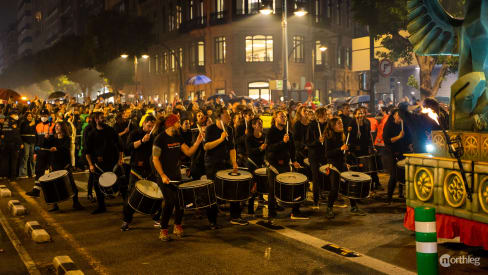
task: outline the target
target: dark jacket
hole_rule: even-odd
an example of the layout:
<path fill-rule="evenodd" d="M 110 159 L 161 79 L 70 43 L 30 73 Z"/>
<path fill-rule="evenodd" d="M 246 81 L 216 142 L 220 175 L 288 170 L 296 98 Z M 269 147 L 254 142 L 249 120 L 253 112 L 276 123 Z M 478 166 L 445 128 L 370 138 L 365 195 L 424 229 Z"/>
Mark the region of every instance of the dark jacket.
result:
<path fill-rule="evenodd" d="M 345 164 L 345 160 L 343 151 L 340 149 L 344 143 L 342 137 L 342 133 L 334 133 L 333 137 L 331 138 L 326 139 L 326 155 L 327 163 L 329 163 L 333 165 L 341 172 L 346 170 Z"/>
<path fill-rule="evenodd" d="M 293 136 L 291 132 L 289 132 L 290 140 L 286 143 L 283 142 L 283 138 L 286 133 L 286 129 L 284 126 L 283 130 L 279 130 L 274 124 L 269 130 L 266 139 L 266 144 L 268 144 L 266 152 L 266 158 L 268 162 L 273 165 L 279 164 L 280 165 L 288 165 L 289 161 L 295 162 L 295 146 Z"/>
<path fill-rule="evenodd" d="M 325 161 L 325 142 L 322 144 L 319 139 L 320 139 L 320 135 L 319 131 L 318 122 L 313 120 L 308 126 L 306 135 L 305 142 L 308 148 L 308 153 L 309 159 L 317 160 L 321 162 Z M 320 123 L 320 130 L 323 132 L 326 126 L 326 123 Z"/>

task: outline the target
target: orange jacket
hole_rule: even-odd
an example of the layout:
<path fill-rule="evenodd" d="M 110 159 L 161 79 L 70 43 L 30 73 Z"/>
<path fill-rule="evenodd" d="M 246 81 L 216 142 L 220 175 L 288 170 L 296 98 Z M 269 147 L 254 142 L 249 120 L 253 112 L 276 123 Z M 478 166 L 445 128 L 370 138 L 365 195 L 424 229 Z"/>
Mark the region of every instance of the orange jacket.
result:
<path fill-rule="evenodd" d="M 383 133 L 384 127 L 388 119 L 389 115 L 385 115 L 382 119 L 378 126 L 377 131 L 377 135 L 375 141 L 375 146 L 385 146 L 383 138 Z"/>

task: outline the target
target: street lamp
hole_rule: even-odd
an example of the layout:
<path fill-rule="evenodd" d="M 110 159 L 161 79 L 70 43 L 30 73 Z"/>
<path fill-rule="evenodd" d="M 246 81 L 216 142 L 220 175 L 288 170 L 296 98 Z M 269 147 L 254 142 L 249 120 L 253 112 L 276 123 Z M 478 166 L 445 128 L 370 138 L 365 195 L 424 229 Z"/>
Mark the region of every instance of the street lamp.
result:
<path fill-rule="evenodd" d="M 128 55 L 127 54 L 123 54 L 122 53 L 121 58 L 126 59 L 128 58 Z"/>
<path fill-rule="evenodd" d="M 145 54 L 143 55 L 142 56 L 143 59 L 148 59 L 149 57 L 149 56 Z"/>
<path fill-rule="evenodd" d="M 281 23 L 282 27 L 282 31 L 283 61 L 283 94 L 286 100 L 288 97 L 288 42 L 287 19 L 287 0 L 282 0 L 282 21 Z M 267 3 L 262 5 L 260 11 L 261 14 L 268 15 L 273 12 L 271 5 L 268 0 Z M 307 12 L 302 6 L 293 13 L 297 16 L 303 16 L 307 14 Z"/>
<path fill-rule="evenodd" d="M 325 52 L 328 48 L 324 45 L 321 45 L 319 48 L 319 49 L 321 52 Z"/>

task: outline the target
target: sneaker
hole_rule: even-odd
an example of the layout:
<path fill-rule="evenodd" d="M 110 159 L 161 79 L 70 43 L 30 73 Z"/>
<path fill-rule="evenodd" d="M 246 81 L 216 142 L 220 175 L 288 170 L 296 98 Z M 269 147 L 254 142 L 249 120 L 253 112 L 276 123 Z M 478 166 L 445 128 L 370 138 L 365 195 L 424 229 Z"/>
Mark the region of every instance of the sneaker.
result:
<path fill-rule="evenodd" d="M 182 238 L 184 236 L 184 232 L 182 226 L 183 225 L 174 225 L 174 229 L 173 231 L 174 235 L 178 238 Z"/>
<path fill-rule="evenodd" d="M 237 219 L 232 219 L 230 222 L 231 224 L 244 226 L 249 224 L 248 221 L 245 220 L 241 218 L 235 218 Z"/>
<path fill-rule="evenodd" d="M 170 240 L 170 236 L 168 230 L 169 229 L 161 229 L 160 232 L 159 239 L 163 241 L 168 241 Z"/>
<path fill-rule="evenodd" d="M 216 223 L 210 223 L 209 226 L 210 230 L 216 230 L 222 228 L 222 226 L 221 226 Z"/>
<path fill-rule="evenodd" d="M 161 224 L 160 221 L 154 221 L 153 227 L 154 226 L 156 228 L 161 228 Z"/>
<path fill-rule="evenodd" d="M 352 207 L 351 209 L 351 213 L 354 215 L 361 216 L 365 216 L 366 214 L 365 212 L 361 210 L 357 207 Z"/>
<path fill-rule="evenodd" d="M 325 215 L 327 219 L 330 219 L 334 218 L 335 214 L 334 215 L 333 208 L 331 207 L 327 207 Z"/>
<path fill-rule="evenodd" d="M 310 218 L 308 217 L 303 214 L 299 212 L 297 213 L 292 213 L 290 216 L 291 219 L 294 220 L 307 220 Z"/>
<path fill-rule="evenodd" d="M 125 222 L 123 222 L 122 227 L 121 225 L 120 229 L 122 232 L 130 230 L 129 225 L 129 223 Z"/>
<path fill-rule="evenodd" d="M 40 197 L 40 190 L 35 188 L 31 190 L 32 191 L 26 192 L 26 196 L 27 195 L 31 197 Z"/>

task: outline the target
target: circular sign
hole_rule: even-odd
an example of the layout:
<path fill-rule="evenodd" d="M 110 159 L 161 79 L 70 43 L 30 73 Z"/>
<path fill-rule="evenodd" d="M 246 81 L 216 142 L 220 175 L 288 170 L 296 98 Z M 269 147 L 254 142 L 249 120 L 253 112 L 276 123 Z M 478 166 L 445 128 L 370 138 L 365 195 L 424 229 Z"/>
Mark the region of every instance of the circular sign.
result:
<path fill-rule="evenodd" d="M 464 202 L 467 195 L 464 184 L 461 174 L 457 171 L 452 171 L 447 174 L 444 180 L 444 185 L 443 189 L 445 198 L 450 207 L 456 208 L 461 206 Z"/>
<path fill-rule="evenodd" d="M 380 74 L 384 77 L 388 77 L 392 73 L 393 69 L 393 64 L 390 60 L 386 59 L 384 59 L 380 61 L 379 66 L 379 70 Z"/>
<path fill-rule="evenodd" d="M 432 174 L 428 169 L 422 167 L 417 170 L 414 177 L 414 189 L 418 199 L 424 202 L 430 200 L 434 192 L 434 182 Z"/>

